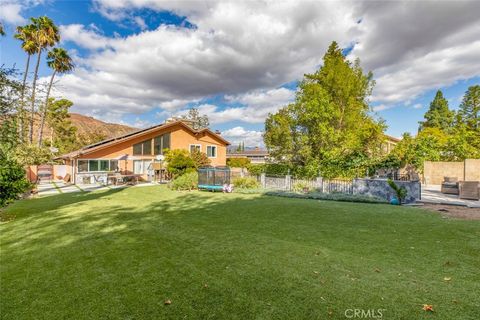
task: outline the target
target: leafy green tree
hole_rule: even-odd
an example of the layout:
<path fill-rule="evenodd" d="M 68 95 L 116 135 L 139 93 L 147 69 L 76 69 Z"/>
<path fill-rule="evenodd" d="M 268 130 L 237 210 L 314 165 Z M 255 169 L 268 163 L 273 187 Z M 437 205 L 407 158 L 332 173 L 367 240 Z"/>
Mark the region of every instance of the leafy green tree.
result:
<path fill-rule="evenodd" d="M 4 28 L 2 23 L 0 21 L 0 36 L 5 36 L 5 33 Z"/>
<path fill-rule="evenodd" d="M 424 114 L 425 121 L 420 122 L 420 130 L 427 128 L 438 128 L 444 131 L 450 130 L 452 126 L 454 121 L 454 117 L 455 113 L 449 109 L 448 102 L 444 97 L 442 91 L 438 90 L 433 101 L 430 104 L 429 110 Z"/>
<path fill-rule="evenodd" d="M 199 110 L 195 108 L 191 108 L 188 112 L 187 115 L 183 115 L 182 118 L 190 121 L 192 125 L 193 129 L 198 130 L 206 128 L 210 127 L 209 126 L 209 120 L 207 115 L 200 115 Z"/>
<path fill-rule="evenodd" d="M 466 124 L 468 128 L 473 130 L 480 131 L 480 85 L 476 85 L 469 87 L 464 96 L 461 104 L 459 110 L 459 115 L 462 122 Z"/>
<path fill-rule="evenodd" d="M 182 175 L 187 172 L 194 171 L 196 167 L 194 160 L 190 156 L 189 152 L 187 150 L 179 149 L 174 149 L 172 150 L 168 150 L 165 154 L 165 159 L 167 163 L 167 171 L 171 173 L 176 177 Z"/>
<path fill-rule="evenodd" d="M 45 105 L 41 114 L 41 119 L 39 131 L 38 136 L 38 146 L 42 146 L 44 123 L 45 125 L 45 120 L 49 111 L 49 98 L 54 79 L 57 73 L 61 74 L 73 70 L 74 66 L 72 60 L 65 49 L 61 48 L 54 48 L 47 54 L 47 64 L 53 71 L 47 91 Z"/>
<path fill-rule="evenodd" d="M 58 28 L 49 17 L 44 16 L 37 18 L 31 18 L 32 26 L 32 38 L 34 42 L 37 49 L 37 60 L 33 78 L 32 87 L 31 106 L 30 111 L 29 138 L 29 142 L 32 143 L 33 141 L 33 130 L 35 111 L 35 106 L 36 84 L 41 56 L 42 51 L 49 47 L 53 46 L 60 41 L 60 36 Z"/>
<path fill-rule="evenodd" d="M 368 97 L 371 93 L 374 84 L 371 73 L 364 74 L 360 66 L 359 60 L 352 63 L 345 58 L 337 44 L 333 41 L 323 59 L 324 64 L 317 72 L 305 75 L 305 79 L 299 85 L 295 102 L 268 116 L 265 123 L 264 141 L 272 156 L 278 161 L 291 165 L 301 166 L 311 175 L 317 175 L 320 169 L 322 175 L 328 177 L 351 176 L 364 174 L 369 163 L 368 159 L 380 154 L 383 140 L 384 122 L 373 119 L 369 114 Z"/>
<path fill-rule="evenodd" d="M 15 79 L 16 74 L 14 69 L 7 69 L 0 67 L 0 144 L 5 152 L 10 151 L 16 148 L 18 144 L 18 135 L 17 126 L 18 122 L 15 116 L 17 113 L 18 102 L 22 89 L 22 84 Z"/>

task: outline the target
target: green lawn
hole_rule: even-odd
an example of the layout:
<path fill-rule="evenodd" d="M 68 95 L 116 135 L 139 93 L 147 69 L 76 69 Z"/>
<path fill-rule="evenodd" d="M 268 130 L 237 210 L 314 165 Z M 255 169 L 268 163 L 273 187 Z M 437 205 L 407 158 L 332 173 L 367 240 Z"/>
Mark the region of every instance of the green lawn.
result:
<path fill-rule="evenodd" d="M 0 224 L 1 256 L 1 319 L 289 319 L 345 319 L 345 309 L 384 309 L 382 319 L 477 319 L 480 314 L 480 222 L 448 219 L 419 209 L 378 205 L 281 198 L 268 196 L 198 192 L 173 192 L 160 186 L 111 190 L 103 192 L 66 194 L 16 202 L 1 214 L 10 221 Z M 434 313 L 422 311 L 422 304 L 433 304 Z M 170 305 L 163 304 L 168 298 Z"/>

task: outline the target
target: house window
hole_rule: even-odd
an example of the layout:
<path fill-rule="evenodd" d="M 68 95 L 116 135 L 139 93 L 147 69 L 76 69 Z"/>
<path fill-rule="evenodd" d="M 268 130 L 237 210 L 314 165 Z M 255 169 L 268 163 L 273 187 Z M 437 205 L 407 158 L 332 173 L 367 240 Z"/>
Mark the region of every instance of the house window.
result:
<path fill-rule="evenodd" d="M 151 155 L 152 153 L 152 140 L 147 140 L 142 143 L 143 151 L 143 155 Z"/>
<path fill-rule="evenodd" d="M 109 171 L 109 160 L 99 160 L 99 171 Z"/>
<path fill-rule="evenodd" d="M 148 139 L 150 140 L 143 141 L 139 143 L 133 145 L 133 155 L 151 155 L 152 153 L 152 139 Z"/>
<path fill-rule="evenodd" d="M 133 155 L 142 155 L 142 143 L 138 143 L 133 145 Z"/>
<path fill-rule="evenodd" d="M 116 170 L 118 167 L 118 160 L 98 159 L 92 159 L 90 160 L 77 160 L 77 170 L 79 173 L 86 172 L 93 172 L 112 171 Z"/>
<path fill-rule="evenodd" d="M 92 171 L 100 171 L 99 169 L 99 165 L 98 160 L 89 160 L 89 169 L 90 173 Z"/>
<path fill-rule="evenodd" d="M 207 156 L 211 158 L 216 158 L 217 154 L 217 147 L 215 146 L 207 146 Z"/>
<path fill-rule="evenodd" d="M 170 149 L 170 133 L 167 133 L 163 135 L 163 145 L 162 150 L 165 149 Z"/>
<path fill-rule="evenodd" d="M 201 152 L 201 145 L 197 144 L 191 144 L 190 147 L 190 153 L 192 153 L 196 151 Z"/>
<path fill-rule="evenodd" d="M 134 174 L 146 174 L 148 173 L 148 169 L 150 165 L 152 162 L 152 160 L 135 160 L 133 161 L 134 169 Z"/>
<path fill-rule="evenodd" d="M 118 171 L 119 169 L 118 164 L 118 160 L 110 160 L 110 171 Z"/>
<path fill-rule="evenodd" d="M 163 154 L 163 150 L 165 149 L 169 149 L 170 147 L 170 133 L 165 133 L 164 135 L 158 136 L 154 138 L 154 154 L 156 155 Z"/>
<path fill-rule="evenodd" d="M 77 163 L 78 168 L 78 172 L 88 172 L 88 160 L 78 160 Z"/>

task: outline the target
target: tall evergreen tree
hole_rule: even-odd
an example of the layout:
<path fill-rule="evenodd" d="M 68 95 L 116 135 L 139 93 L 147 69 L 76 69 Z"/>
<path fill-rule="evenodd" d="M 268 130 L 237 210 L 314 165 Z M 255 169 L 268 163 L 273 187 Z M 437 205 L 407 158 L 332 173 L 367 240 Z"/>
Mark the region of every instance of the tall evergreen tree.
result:
<path fill-rule="evenodd" d="M 199 110 L 196 108 L 191 108 L 186 115 L 183 115 L 182 118 L 190 121 L 193 128 L 193 129 L 198 130 L 202 129 L 210 127 L 209 126 L 209 120 L 207 115 L 200 115 Z"/>
<path fill-rule="evenodd" d="M 424 114 L 425 121 L 420 122 L 420 126 L 419 131 L 420 131 L 426 128 L 437 128 L 444 131 L 448 131 L 452 127 L 454 120 L 455 113 L 449 109 L 448 102 L 444 97 L 442 91 L 438 90 L 433 100 L 430 104 L 429 110 Z"/>
<path fill-rule="evenodd" d="M 480 85 L 475 85 L 469 87 L 464 96 L 458 113 L 461 120 L 469 128 L 480 132 Z"/>
<path fill-rule="evenodd" d="M 364 74 L 360 66 L 359 60 L 352 63 L 347 60 L 336 42 L 332 42 L 323 59 L 324 64 L 317 72 L 305 75 L 305 79 L 299 85 L 295 103 L 281 109 L 275 114 L 270 114 L 266 120 L 264 137 L 265 143 L 274 158 L 287 164 L 305 166 L 309 167 L 308 171 L 317 174 L 320 165 L 323 176 L 348 176 L 359 174 L 367 161 L 379 152 L 381 144 L 384 139 L 383 133 L 384 127 L 383 123 L 372 118 L 368 113 L 370 109 L 367 98 L 370 94 L 374 84 L 371 73 Z"/>

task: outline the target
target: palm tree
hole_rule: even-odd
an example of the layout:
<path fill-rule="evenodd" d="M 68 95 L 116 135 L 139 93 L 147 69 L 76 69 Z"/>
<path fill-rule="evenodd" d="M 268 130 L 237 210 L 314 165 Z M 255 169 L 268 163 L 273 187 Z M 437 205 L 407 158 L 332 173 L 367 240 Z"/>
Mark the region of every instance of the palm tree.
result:
<path fill-rule="evenodd" d="M 34 29 L 33 34 L 33 38 L 35 43 L 37 47 L 37 61 L 32 85 L 31 112 L 29 132 L 29 142 L 32 143 L 33 141 L 33 129 L 35 109 L 35 97 L 36 83 L 41 56 L 43 50 L 48 47 L 54 46 L 60 39 L 59 30 L 50 18 L 45 16 L 37 18 L 31 18 L 32 24 Z"/>
<path fill-rule="evenodd" d="M 47 91 L 46 99 L 41 118 L 41 121 L 38 138 L 38 146 L 41 146 L 42 142 L 43 134 L 43 130 L 47 114 L 49 101 L 49 97 L 52 86 L 56 73 L 62 74 L 73 70 L 74 66 L 71 58 L 66 50 L 62 48 L 54 48 L 48 52 L 47 59 L 47 64 L 53 71 Z"/>
<path fill-rule="evenodd" d="M 18 26 L 17 29 L 17 33 L 13 36 L 18 40 L 22 41 L 21 47 L 27 54 L 27 61 L 23 78 L 23 82 L 22 86 L 20 104 L 18 112 L 19 114 L 19 134 L 21 141 L 23 141 L 24 135 L 24 99 L 26 84 L 29 68 L 30 60 L 31 56 L 37 52 L 37 47 L 33 37 L 34 25 Z"/>

